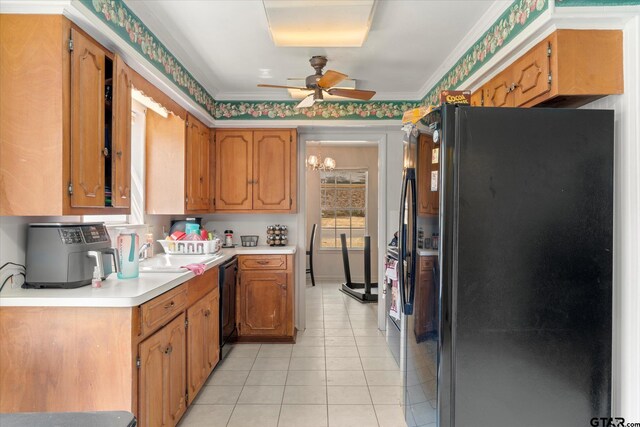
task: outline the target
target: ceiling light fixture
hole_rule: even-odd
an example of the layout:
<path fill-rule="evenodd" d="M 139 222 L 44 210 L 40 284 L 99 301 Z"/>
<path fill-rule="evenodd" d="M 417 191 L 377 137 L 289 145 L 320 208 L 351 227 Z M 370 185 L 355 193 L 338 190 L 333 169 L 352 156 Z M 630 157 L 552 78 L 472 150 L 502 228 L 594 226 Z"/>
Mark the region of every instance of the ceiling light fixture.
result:
<path fill-rule="evenodd" d="M 350 0 L 332 1 L 310 0 L 303 1 L 295 0 L 263 0 L 269 29 L 275 46 L 304 47 L 361 47 L 365 41 L 369 32 L 375 8 L 376 0 Z"/>
<path fill-rule="evenodd" d="M 307 170 L 314 171 L 329 171 L 334 170 L 336 166 L 336 162 L 333 158 L 329 157 L 322 158 L 320 151 L 320 142 L 318 145 L 318 154 L 311 154 L 306 158 L 305 162 Z"/>

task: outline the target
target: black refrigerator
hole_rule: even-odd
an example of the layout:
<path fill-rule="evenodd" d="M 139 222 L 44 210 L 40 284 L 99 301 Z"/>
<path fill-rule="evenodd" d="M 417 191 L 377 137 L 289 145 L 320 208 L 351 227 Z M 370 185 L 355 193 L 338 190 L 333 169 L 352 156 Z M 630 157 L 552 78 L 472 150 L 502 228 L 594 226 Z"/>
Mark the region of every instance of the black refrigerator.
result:
<path fill-rule="evenodd" d="M 405 144 L 405 167 L 401 206 L 398 274 L 403 323 L 401 353 L 404 390 L 403 405 L 408 426 L 466 427 L 535 426 L 588 426 L 594 417 L 611 417 L 613 206 L 614 112 L 597 110 L 492 108 L 443 105 L 407 132 Z M 440 192 L 438 259 L 433 270 L 435 302 L 415 300 L 416 246 L 416 186 L 428 185 Z M 431 134 L 435 143 L 434 160 L 440 163 L 437 175 L 428 183 L 416 182 L 415 143 L 417 131 Z M 427 337 L 416 337 L 413 314 L 424 303 L 436 310 L 437 326 Z"/>

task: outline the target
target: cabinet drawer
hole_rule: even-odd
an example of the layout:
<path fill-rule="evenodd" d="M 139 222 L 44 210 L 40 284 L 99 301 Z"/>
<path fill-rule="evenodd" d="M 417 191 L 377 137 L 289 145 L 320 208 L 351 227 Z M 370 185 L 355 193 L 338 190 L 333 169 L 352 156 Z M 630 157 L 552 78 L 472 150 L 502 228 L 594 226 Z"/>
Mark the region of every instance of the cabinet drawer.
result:
<path fill-rule="evenodd" d="M 177 288 L 157 297 L 141 306 L 142 324 L 142 331 L 143 335 L 148 334 L 186 308 L 188 299 L 186 286 L 182 285 Z"/>
<path fill-rule="evenodd" d="M 435 257 L 431 256 L 421 256 L 419 259 L 419 270 L 424 272 L 425 271 L 430 271 L 434 268 Z"/>
<path fill-rule="evenodd" d="M 204 275 L 197 276 L 187 282 L 188 286 L 188 305 L 191 306 L 203 297 L 208 293 L 218 288 L 218 267 L 214 267 L 203 274 Z"/>
<path fill-rule="evenodd" d="M 287 259 L 286 255 L 261 255 L 257 256 L 239 256 L 239 265 L 241 269 L 246 270 L 256 269 L 263 270 L 287 270 Z"/>

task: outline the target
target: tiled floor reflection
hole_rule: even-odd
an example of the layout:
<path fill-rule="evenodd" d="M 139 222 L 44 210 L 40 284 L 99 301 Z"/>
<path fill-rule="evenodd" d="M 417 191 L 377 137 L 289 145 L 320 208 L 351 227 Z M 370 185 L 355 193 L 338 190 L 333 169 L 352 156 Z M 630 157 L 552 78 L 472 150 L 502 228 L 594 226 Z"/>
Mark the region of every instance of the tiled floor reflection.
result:
<path fill-rule="evenodd" d="M 271 426 L 314 427 L 366 427 L 370 426 L 393 427 L 406 427 L 400 405 L 402 390 L 399 370 L 387 347 L 383 334 L 377 330 L 377 304 L 363 305 L 341 293 L 337 283 L 317 283 L 316 287 L 307 286 L 306 300 L 307 330 L 299 333 L 296 344 L 241 344 L 234 346 L 228 356 L 214 371 L 205 386 L 180 423 L 180 427 L 267 427 Z"/>

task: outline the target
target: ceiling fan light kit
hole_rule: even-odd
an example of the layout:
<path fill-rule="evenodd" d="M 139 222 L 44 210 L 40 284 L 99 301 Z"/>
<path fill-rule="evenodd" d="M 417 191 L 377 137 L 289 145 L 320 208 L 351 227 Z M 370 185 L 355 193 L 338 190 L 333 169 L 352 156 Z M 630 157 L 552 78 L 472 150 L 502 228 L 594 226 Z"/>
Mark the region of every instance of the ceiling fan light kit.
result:
<path fill-rule="evenodd" d="M 313 91 L 308 95 L 294 108 L 298 109 L 311 107 L 316 102 L 322 102 L 324 99 L 324 93 L 334 96 L 364 100 L 369 100 L 375 95 L 375 91 L 340 88 L 336 86 L 348 78 L 348 75 L 332 70 L 327 70 L 323 75 L 322 71 L 328 62 L 326 56 L 313 56 L 309 61 L 311 66 L 315 69 L 316 73 L 306 77 L 305 82 L 305 87 L 300 87 L 280 85 L 258 84 L 257 87 L 274 88 L 284 88 L 290 90 L 307 91 Z"/>

